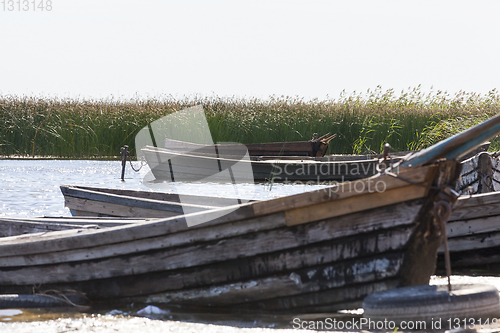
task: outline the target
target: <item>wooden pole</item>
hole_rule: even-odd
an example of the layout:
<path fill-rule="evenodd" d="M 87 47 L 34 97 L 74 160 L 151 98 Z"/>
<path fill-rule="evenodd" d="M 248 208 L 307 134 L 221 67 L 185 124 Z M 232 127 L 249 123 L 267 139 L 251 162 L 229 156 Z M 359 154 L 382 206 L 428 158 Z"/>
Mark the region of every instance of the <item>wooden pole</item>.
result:
<path fill-rule="evenodd" d="M 125 169 L 127 156 L 129 155 L 128 149 L 128 145 L 124 145 L 120 150 L 122 166 L 121 176 L 121 180 L 124 181 Z"/>
<path fill-rule="evenodd" d="M 477 178 L 478 176 L 478 188 L 477 193 L 484 193 L 493 192 L 493 166 L 491 160 L 491 158 L 489 154 L 485 152 L 479 154 L 478 159 Z"/>
<path fill-rule="evenodd" d="M 441 158 L 450 159 L 457 159 L 478 146 L 482 143 L 494 137 L 500 133 L 500 114 L 482 123 L 466 130 L 436 144 L 422 151 L 410 159 L 400 164 L 400 168 L 404 168 L 421 166 Z"/>

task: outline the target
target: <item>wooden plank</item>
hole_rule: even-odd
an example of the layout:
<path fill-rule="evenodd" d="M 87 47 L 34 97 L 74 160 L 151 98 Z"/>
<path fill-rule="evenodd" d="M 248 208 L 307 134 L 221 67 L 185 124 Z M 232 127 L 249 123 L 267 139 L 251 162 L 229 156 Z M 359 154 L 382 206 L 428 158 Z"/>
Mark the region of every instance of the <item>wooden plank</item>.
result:
<path fill-rule="evenodd" d="M 468 159 L 463 161 L 462 164 L 462 175 L 467 175 L 477 173 L 478 161 L 478 155 L 475 155 Z"/>
<path fill-rule="evenodd" d="M 478 249 L 471 251 L 465 251 L 450 253 L 450 256 L 452 260 L 452 272 L 458 268 L 473 268 L 488 269 L 487 265 L 495 265 L 494 268 L 500 261 L 500 252 L 497 246 L 492 252 L 490 249 Z M 444 265 L 442 255 L 439 258 L 441 268 L 445 266 Z"/>
<path fill-rule="evenodd" d="M 180 246 L 189 242 L 190 238 L 179 240 L 177 234 L 169 238 L 159 237 L 152 239 L 117 244 L 101 248 L 87 248 L 77 251 L 56 252 L 52 254 L 34 253 L 27 255 L 20 255 L 1 258 L 0 267 L 25 266 L 69 263 L 67 268 L 71 270 L 75 262 L 85 260 L 92 260 L 93 262 L 81 264 L 89 266 L 78 274 L 82 277 L 86 274 L 96 274 L 104 269 L 104 274 L 109 274 L 109 267 L 116 267 L 109 263 L 102 267 L 93 261 L 102 258 L 107 258 L 118 263 L 124 261 L 124 269 L 133 271 L 138 274 L 141 269 L 159 270 L 161 266 L 167 269 L 176 269 L 188 266 L 200 265 L 270 252 L 283 250 L 338 238 L 358 235 L 362 239 L 362 233 L 378 230 L 383 234 L 386 232 L 381 229 L 412 224 L 415 213 L 421 208 L 417 203 L 413 205 L 402 204 L 394 209 L 385 209 L 379 212 L 374 211 L 361 222 L 357 219 L 362 217 L 355 214 L 348 216 L 320 222 L 310 225 L 302 225 L 292 228 L 282 228 L 264 231 L 250 235 L 235 236 L 242 233 L 233 229 L 235 237 L 218 240 L 213 237 L 221 233 L 214 229 L 214 235 L 189 235 L 193 237 L 204 237 L 213 241 L 199 244 L 196 240 L 190 247 Z M 136 255 L 137 265 L 132 265 L 129 257 L 115 258 L 122 255 Z M 261 223 L 272 226 L 271 222 L 280 216 L 273 216 Z M 401 237 L 396 235 L 387 242 L 401 241 Z M 60 274 L 54 279 L 64 279 L 66 274 Z M 239 228 L 248 228 L 248 223 L 242 223 Z M 155 255 L 149 251 L 163 249 Z M 156 255 L 160 263 L 152 263 Z M 13 277 L 13 271 L 9 269 L 8 277 Z M 221 241 L 224 246 L 213 246 Z"/>
<path fill-rule="evenodd" d="M 373 293 L 398 287 L 401 282 L 397 279 L 385 279 L 387 280 L 369 283 L 344 286 L 343 287 L 326 290 L 322 290 L 308 294 L 294 295 L 287 297 L 281 297 L 258 302 L 254 302 L 240 305 L 239 307 L 264 310 L 291 310 L 294 314 L 299 313 L 326 313 L 340 310 L 361 308 L 364 297 Z"/>
<path fill-rule="evenodd" d="M 500 216 L 491 216 L 487 217 L 469 220 L 459 221 L 455 221 L 447 223 L 447 234 L 449 239 L 468 235 L 486 233 L 500 231 Z"/>
<path fill-rule="evenodd" d="M 356 257 L 366 257 L 372 254 L 395 251 L 403 247 L 411 232 L 411 226 L 394 229 L 389 232 L 371 233 L 360 238 L 356 236 L 350 237 L 334 242 L 327 241 L 289 250 L 268 253 L 197 267 L 188 268 L 164 272 L 151 272 L 141 275 L 137 274 L 117 279 L 103 279 L 86 282 L 79 282 L 78 286 L 84 290 L 90 298 L 107 298 L 142 295 L 146 289 L 153 294 L 166 291 L 217 285 L 223 283 L 230 283 L 262 277 L 270 276 L 295 269 L 300 269 L 334 262 L 340 259 L 344 261 L 350 259 L 356 261 Z M 21 288 L 7 285 L 3 285 L 5 289 L 0 288 L 0 293 L 5 291 L 16 292 L 26 292 Z M 304 271 L 307 276 L 311 275 L 312 268 Z M 46 285 L 45 289 L 55 288 L 57 285 Z M 74 290 L 77 286 L 67 285 L 67 287 Z M 347 272 L 352 275 L 357 272 Z"/>
<path fill-rule="evenodd" d="M 89 212 L 76 209 L 71 209 L 70 207 L 70 212 L 73 217 L 111 217 L 110 215 L 90 212 Z M 66 205 L 65 207 L 67 207 Z"/>
<path fill-rule="evenodd" d="M 86 249 L 97 246 L 104 245 L 112 245 L 118 243 L 125 243 L 132 240 L 147 239 L 151 237 L 156 237 L 160 235 L 172 235 L 182 231 L 198 229 L 203 229 L 209 232 L 217 225 L 222 225 L 236 221 L 243 221 L 245 218 L 253 216 L 250 204 L 245 205 L 238 205 L 236 210 L 232 207 L 220 208 L 203 212 L 188 214 L 191 218 L 200 215 L 208 219 L 210 222 L 188 228 L 185 218 L 188 215 L 163 219 L 154 219 L 140 224 L 112 227 L 99 230 L 85 230 L 71 231 L 71 230 L 49 233 L 45 235 L 33 235 L 29 237 L 10 237 L 0 238 L 0 257 L 6 257 L 10 255 L 36 253 L 43 253 L 75 249 Z M 276 218 L 274 226 L 284 225 L 284 221 Z M 214 220 L 210 221 L 212 215 Z M 258 225 L 259 219 L 256 219 Z"/>
<path fill-rule="evenodd" d="M 102 188 L 81 186 L 67 185 L 61 185 L 60 189 L 63 195 L 76 196 L 75 194 L 88 192 L 86 191 L 97 192 L 107 194 L 121 195 L 134 198 L 140 198 L 157 200 L 162 201 L 176 202 L 179 203 L 180 201 L 178 194 L 147 191 L 126 190 L 122 189 Z M 204 198 L 201 195 L 200 198 Z"/>
<path fill-rule="evenodd" d="M 246 147 L 250 156 L 313 156 L 315 151 L 312 141 L 294 141 L 292 142 L 279 142 L 265 143 L 245 144 Z M 234 145 L 228 144 L 204 145 L 169 139 L 165 139 L 164 145 L 166 149 L 172 150 L 180 153 L 201 154 L 208 154 L 215 155 L 216 148 L 221 149 L 229 155 L 237 155 L 241 154 L 239 145 L 233 144 Z M 320 147 L 323 154 L 329 144 L 318 142 L 316 144 Z"/>
<path fill-rule="evenodd" d="M 62 185 L 60 188 L 62 193 L 70 195 L 76 192 L 86 191 L 90 191 L 113 194 L 135 198 L 140 198 L 180 203 L 180 194 L 174 193 L 168 193 L 148 191 L 129 190 L 119 189 L 102 188 L 79 186 L 72 186 Z M 228 198 L 212 196 L 193 195 L 181 194 L 183 199 L 188 200 L 191 202 L 196 202 L 202 206 L 223 207 L 234 204 L 234 198 Z"/>
<path fill-rule="evenodd" d="M 95 201 L 84 199 L 68 197 L 65 197 L 65 207 L 70 209 L 95 213 L 113 217 L 140 217 L 161 218 L 165 218 L 175 216 L 182 215 L 182 207 L 179 205 L 181 212 L 176 211 L 157 210 L 110 203 Z M 201 211 L 207 210 L 202 208 L 197 208 Z"/>
<path fill-rule="evenodd" d="M 486 193 L 494 191 L 492 182 L 493 172 L 493 167 L 490 155 L 487 153 L 480 153 L 478 156 L 478 176 L 479 180 L 477 193 Z"/>
<path fill-rule="evenodd" d="M 35 222 L 29 221 L 21 221 L 14 219 L 4 218 L 0 218 L 0 237 L 5 237 L 28 234 L 39 233 L 45 233 L 51 231 L 55 231 L 71 229 L 92 228 L 98 228 L 98 225 L 89 224 L 85 226 L 80 225 L 68 224 L 46 223 Z"/>
<path fill-rule="evenodd" d="M 227 304 L 237 304 L 267 300 L 285 296 L 297 295 L 364 283 L 370 282 L 387 278 L 393 278 L 399 270 L 402 260 L 402 253 L 396 254 L 392 253 L 373 257 L 303 269 L 285 274 L 276 276 L 235 283 L 207 287 L 175 292 L 168 292 L 146 297 L 145 301 L 149 303 L 166 302 L 170 301 L 179 304 L 185 304 L 210 305 L 215 306 Z"/>
<path fill-rule="evenodd" d="M 486 217 L 492 216 L 496 216 L 500 215 L 500 202 L 496 203 L 491 203 L 479 206 L 468 207 L 463 209 L 458 209 L 454 211 L 450 219 L 450 222 L 459 221 L 469 220 Z M 500 193 L 498 192 L 492 192 L 495 193 Z"/>
<path fill-rule="evenodd" d="M 311 181 L 314 185 L 314 182 L 331 181 L 350 181 L 370 177 L 377 174 L 376 166 L 379 160 L 373 159 L 374 160 L 362 161 L 334 162 L 298 161 L 267 160 L 266 163 L 260 162 L 252 162 L 253 177 L 256 181 L 260 180 L 271 179 L 276 182 Z"/>
<path fill-rule="evenodd" d="M 499 247 L 500 243 L 500 232 L 489 232 L 491 233 L 478 234 L 462 237 L 452 238 L 448 240 L 448 242 L 450 253 L 453 252 L 468 251 L 482 249 Z"/>
<path fill-rule="evenodd" d="M 314 156 L 313 152 L 315 151 L 312 142 L 306 142 L 290 142 L 276 143 L 254 144 L 246 144 L 247 149 L 250 156 L 258 156 L 262 155 L 267 156 Z"/>
<path fill-rule="evenodd" d="M 496 215 L 500 215 L 500 192 L 491 192 L 489 193 L 484 193 L 472 195 L 468 195 L 461 197 L 453 208 L 453 212 L 450 218 L 450 221 L 455 221 Z"/>
<path fill-rule="evenodd" d="M 67 199 L 72 198 L 93 201 L 99 203 L 99 202 L 113 204 L 115 208 L 117 204 L 128 207 L 134 207 L 151 210 L 174 212 L 182 214 L 183 212 L 183 206 L 190 207 L 194 212 L 197 208 L 198 211 L 217 208 L 213 206 L 209 206 L 190 204 L 181 205 L 181 203 L 150 199 L 142 198 L 137 198 L 109 193 L 104 194 L 98 191 L 86 190 L 81 190 L 67 189 L 65 192 L 65 198 Z"/>
<path fill-rule="evenodd" d="M 197 267 L 165 272 L 148 273 L 137 278 L 130 277 L 118 280 L 109 281 L 105 280 L 98 281 L 98 286 L 88 286 L 95 292 L 85 291 L 91 296 L 106 298 L 118 296 L 115 291 L 119 290 L 122 296 L 131 296 L 143 294 L 145 289 L 152 293 L 157 293 L 182 289 L 200 288 L 204 286 L 208 287 L 225 283 L 231 283 L 269 276 L 304 268 L 302 274 L 310 276 L 316 271 L 321 273 L 321 269 L 316 266 L 338 261 L 355 260 L 359 257 L 366 257 L 390 251 L 391 252 L 402 249 L 411 232 L 411 228 L 390 231 L 398 236 L 387 239 L 390 233 L 370 234 L 360 240 L 355 237 L 344 239 L 338 242 L 324 242 L 305 247 L 241 258 L 235 260 Z M 350 281 L 354 280 L 350 276 L 358 271 L 348 271 L 349 276 L 344 276 Z M 356 245 L 349 245 L 352 241 Z"/>
<path fill-rule="evenodd" d="M 427 195 L 428 188 L 414 185 L 391 189 L 384 192 L 379 192 L 364 194 L 359 196 L 336 200 L 337 201 L 323 203 L 285 211 L 285 218 L 288 226 L 306 223 L 312 220 L 318 220 L 357 212 L 390 205 L 401 202 L 422 198 Z"/>
<path fill-rule="evenodd" d="M 415 170 L 411 169 L 405 172 L 400 173 L 398 178 L 387 175 L 375 176 L 367 179 L 363 179 L 348 183 L 342 183 L 334 186 L 304 194 L 300 194 L 279 198 L 272 200 L 253 203 L 253 209 L 256 215 L 261 215 L 293 208 L 294 209 L 302 207 L 345 198 L 358 196 L 379 190 L 385 184 L 385 190 L 408 186 L 407 180 L 413 183 L 430 183 L 436 174 L 437 170 L 437 166 L 428 166 Z"/>
<path fill-rule="evenodd" d="M 500 194 L 496 192 L 488 193 L 475 194 L 472 196 L 468 195 L 460 197 L 458 202 L 454 208 L 459 210 L 466 209 L 470 207 L 481 206 L 486 206 L 491 204 L 495 204 L 500 202 Z"/>
<path fill-rule="evenodd" d="M 121 218 L 111 217 L 71 217 L 46 217 L 24 218 L 15 217 L 13 218 L 0 218 L 0 223 L 4 223 L 7 225 L 11 223 L 25 223 L 33 225 L 54 225 L 59 226 L 62 228 L 66 225 L 74 227 L 96 226 L 100 228 L 124 225 L 128 225 L 136 223 L 142 223 L 146 221 L 151 221 L 152 219 Z M 65 229 L 54 229 L 57 230 L 63 230 Z"/>

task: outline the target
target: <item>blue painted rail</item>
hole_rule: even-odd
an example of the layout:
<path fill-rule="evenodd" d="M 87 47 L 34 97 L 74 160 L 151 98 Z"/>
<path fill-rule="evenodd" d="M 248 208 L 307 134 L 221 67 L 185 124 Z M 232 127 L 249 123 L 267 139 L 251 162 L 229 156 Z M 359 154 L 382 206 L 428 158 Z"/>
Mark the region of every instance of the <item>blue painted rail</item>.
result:
<path fill-rule="evenodd" d="M 405 162 L 401 163 L 400 168 L 417 167 L 442 158 L 449 159 L 457 159 L 475 148 L 484 142 L 487 141 L 500 133 L 500 114 L 492 118 L 438 143 L 420 152 Z"/>

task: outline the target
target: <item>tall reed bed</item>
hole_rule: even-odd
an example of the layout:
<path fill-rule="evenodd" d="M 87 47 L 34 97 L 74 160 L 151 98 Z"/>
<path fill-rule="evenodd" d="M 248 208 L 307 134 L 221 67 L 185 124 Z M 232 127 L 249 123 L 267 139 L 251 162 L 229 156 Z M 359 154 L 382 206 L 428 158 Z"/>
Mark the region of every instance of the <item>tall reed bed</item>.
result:
<path fill-rule="evenodd" d="M 361 154 L 380 151 L 384 143 L 389 142 L 395 151 L 423 148 L 460 131 L 500 112 L 500 96 L 493 90 L 488 96 L 462 92 L 452 96 L 441 91 L 424 94 L 417 88 L 396 95 L 393 90 L 383 91 L 378 88 L 363 94 L 341 95 L 338 99 L 312 100 L 290 97 L 272 97 L 266 100 L 229 97 L 193 97 L 181 99 L 166 97 L 150 99 L 116 100 L 73 100 L 16 96 L 0 96 L 0 155 L 49 156 L 83 158 L 119 156 L 120 147 L 127 144 L 134 154 L 134 140 L 136 133 L 150 122 L 187 107 L 201 104 L 204 108 L 214 141 L 249 143 L 283 141 L 309 140 L 313 134 L 337 133 L 337 137 L 330 144 L 330 153 Z M 500 143 L 494 140 L 493 149 L 500 149 Z"/>

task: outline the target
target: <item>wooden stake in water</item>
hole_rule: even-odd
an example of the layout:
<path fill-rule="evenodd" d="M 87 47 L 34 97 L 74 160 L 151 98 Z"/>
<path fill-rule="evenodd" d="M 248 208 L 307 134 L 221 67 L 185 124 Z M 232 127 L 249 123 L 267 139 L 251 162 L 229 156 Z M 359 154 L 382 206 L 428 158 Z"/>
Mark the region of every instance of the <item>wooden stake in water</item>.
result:
<path fill-rule="evenodd" d="M 124 181 L 125 169 L 126 164 L 127 156 L 129 156 L 128 147 L 128 145 L 124 145 L 120 150 L 122 164 L 121 179 L 123 181 Z"/>

